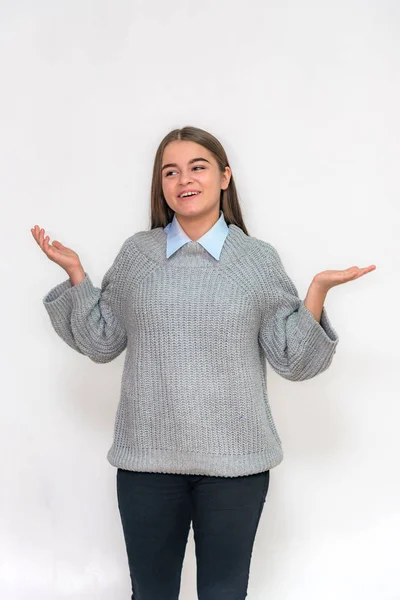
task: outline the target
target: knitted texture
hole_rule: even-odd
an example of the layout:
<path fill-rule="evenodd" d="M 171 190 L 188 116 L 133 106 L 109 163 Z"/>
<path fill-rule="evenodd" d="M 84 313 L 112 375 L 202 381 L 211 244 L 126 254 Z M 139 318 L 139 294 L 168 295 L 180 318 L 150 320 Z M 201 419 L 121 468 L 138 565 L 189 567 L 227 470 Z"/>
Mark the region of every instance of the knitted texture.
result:
<path fill-rule="evenodd" d="M 125 241 L 113 263 L 104 276 L 101 288 L 95 287 L 86 272 L 84 280 L 73 286 L 70 278 L 56 286 L 44 297 L 43 302 L 55 331 L 72 348 L 98 364 L 112 361 L 126 349 L 119 403 L 115 419 L 113 443 L 106 457 L 112 466 L 135 471 L 206 475 L 230 477 L 252 474 L 273 468 L 283 460 L 282 444 L 274 423 L 267 395 L 266 360 L 276 372 L 286 379 L 297 381 L 309 379 L 325 371 L 331 363 L 339 339 L 323 307 L 320 324 L 304 305 L 275 248 L 269 243 L 246 235 L 237 225 L 231 224 L 218 262 L 197 242 L 192 240 L 166 259 L 166 234 L 162 227 L 137 232 Z"/>

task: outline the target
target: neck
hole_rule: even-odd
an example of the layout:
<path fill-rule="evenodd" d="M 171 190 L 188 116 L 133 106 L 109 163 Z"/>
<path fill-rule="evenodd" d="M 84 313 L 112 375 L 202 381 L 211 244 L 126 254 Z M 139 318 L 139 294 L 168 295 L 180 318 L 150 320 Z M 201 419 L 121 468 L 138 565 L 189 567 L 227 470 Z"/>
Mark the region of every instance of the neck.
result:
<path fill-rule="evenodd" d="M 175 213 L 176 218 L 184 231 L 192 241 L 196 241 L 203 236 L 206 232 L 210 230 L 220 217 L 220 210 L 218 206 L 217 212 L 214 208 L 212 212 L 204 214 L 189 216 Z"/>

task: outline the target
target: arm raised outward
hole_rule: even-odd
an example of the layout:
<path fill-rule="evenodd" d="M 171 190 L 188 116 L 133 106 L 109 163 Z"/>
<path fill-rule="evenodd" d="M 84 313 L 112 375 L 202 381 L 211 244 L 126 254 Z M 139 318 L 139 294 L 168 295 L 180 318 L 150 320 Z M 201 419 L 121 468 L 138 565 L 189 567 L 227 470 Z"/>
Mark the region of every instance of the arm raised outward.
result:
<path fill-rule="evenodd" d="M 53 246 L 49 245 L 48 241 L 43 240 L 44 230 L 38 232 L 36 227 L 32 232 L 39 245 L 49 258 L 64 268 L 70 277 L 51 289 L 43 298 L 43 302 L 55 331 L 69 346 L 78 352 L 85 355 L 95 362 L 102 363 L 109 362 L 118 356 L 127 346 L 127 335 L 119 309 L 119 286 L 117 282 L 118 276 L 124 266 L 126 244 L 124 243 L 113 263 L 104 276 L 100 288 L 95 287 L 80 263 L 78 255 L 58 242 L 53 242 Z"/>
<path fill-rule="evenodd" d="M 273 246 L 269 245 L 269 254 L 266 266 L 266 277 L 264 299 L 264 307 L 259 336 L 259 342 L 272 369 L 287 380 L 298 381 L 309 379 L 326 370 L 331 363 L 339 340 L 338 335 L 331 324 L 323 304 L 325 297 L 322 293 L 318 295 L 316 289 L 311 290 L 307 301 L 302 301 L 293 282 L 286 272 L 277 252 Z"/>
<path fill-rule="evenodd" d="M 339 338 L 328 317 L 324 304 L 327 293 L 333 287 L 356 279 L 376 269 L 374 264 L 361 268 L 353 266 L 343 270 L 326 270 L 315 275 L 309 288 L 304 302 L 300 299 L 296 287 L 286 272 L 276 249 L 271 244 L 264 244 L 264 249 L 268 249 L 266 261 L 266 273 L 263 316 L 259 334 L 259 341 L 273 369 L 286 379 L 296 381 L 309 379 L 326 370 L 331 364 Z"/>

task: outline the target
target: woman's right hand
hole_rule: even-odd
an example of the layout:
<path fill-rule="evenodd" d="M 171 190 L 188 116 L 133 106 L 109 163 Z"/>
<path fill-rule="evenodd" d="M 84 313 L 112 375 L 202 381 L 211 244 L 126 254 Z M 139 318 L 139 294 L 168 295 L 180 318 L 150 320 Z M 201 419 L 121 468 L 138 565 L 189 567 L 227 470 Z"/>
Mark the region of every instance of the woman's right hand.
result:
<path fill-rule="evenodd" d="M 32 234 L 38 244 L 49 259 L 57 264 L 65 270 L 69 276 L 78 274 L 79 273 L 84 273 L 78 254 L 71 249 L 65 246 L 58 241 L 54 240 L 52 244 L 49 244 L 49 236 L 44 237 L 45 230 L 38 227 L 36 224 L 35 227 L 31 229 Z"/>

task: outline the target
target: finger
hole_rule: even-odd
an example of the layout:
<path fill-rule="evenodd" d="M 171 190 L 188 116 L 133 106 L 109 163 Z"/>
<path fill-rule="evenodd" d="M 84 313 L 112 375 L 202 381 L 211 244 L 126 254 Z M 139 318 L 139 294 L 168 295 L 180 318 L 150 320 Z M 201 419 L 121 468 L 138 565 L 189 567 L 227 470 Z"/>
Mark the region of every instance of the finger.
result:
<path fill-rule="evenodd" d="M 46 236 L 43 241 L 44 251 L 47 255 L 49 253 L 49 249 L 51 252 L 51 248 L 49 246 L 49 236 Z"/>
<path fill-rule="evenodd" d="M 360 268 L 356 278 L 358 278 L 370 272 L 376 268 L 375 265 L 371 265 L 371 266 L 363 268 Z"/>
<path fill-rule="evenodd" d="M 31 229 L 32 234 L 36 242 L 37 240 L 37 227 L 35 224 L 35 227 Z"/>
<path fill-rule="evenodd" d="M 45 231 L 43 228 L 41 231 L 41 247 L 44 253 L 45 251 L 46 253 L 45 242 Z M 46 240 L 50 239 L 49 238 L 49 236 L 46 236 Z"/>
<path fill-rule="evenodd" d="M 36 225 L 34 229 L 34 235 L 35 239 L 39 246 L 40 246 L 40 230 L 39 226 Z"/>
<path fill-rule="evenodd" d="M 362 273 L 363 275 L 376 269 L 376 266 L 375 265 L 371 265 L 371 266 L 363 268 L 362 271 Z"/>
<path fill-rule="evenodd" d="M 39 231 L 36 227 L 33 232 L 34 237 L 37 243 L 39 244 Z"/>

